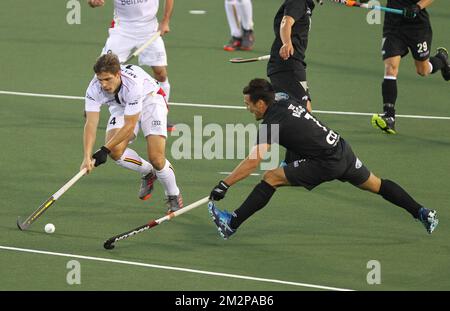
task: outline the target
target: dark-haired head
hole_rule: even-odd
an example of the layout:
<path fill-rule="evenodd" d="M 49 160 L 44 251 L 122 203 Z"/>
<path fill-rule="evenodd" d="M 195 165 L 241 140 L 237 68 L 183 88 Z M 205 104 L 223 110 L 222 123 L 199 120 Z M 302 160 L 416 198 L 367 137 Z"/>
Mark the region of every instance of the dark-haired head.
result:
<path fill-rule="evenodd" d="M 273 88 L 271 84 L 267 80 L 258 78 L 250 81 L 248 85 L 243 89 L 244 101 L 246 105 L 248 110 L 255 115 L 256 120 L 260 120 L 263 118 L 266 111 L 269 106 L 272 105 L 275 100 L 275 93 Z"/>
<path fill-rule="evenodd" d="M 270 82 L 269 83 L 266 79 L 256 78 L 251 80 L 247 86 L 243 90 L 243 95 L 249 95 L 250 100 L 255 103 L 259 100 L 263 100 L 268 106 L 274 102 L 275 98 L 275 93 L 273 88 Z"/>

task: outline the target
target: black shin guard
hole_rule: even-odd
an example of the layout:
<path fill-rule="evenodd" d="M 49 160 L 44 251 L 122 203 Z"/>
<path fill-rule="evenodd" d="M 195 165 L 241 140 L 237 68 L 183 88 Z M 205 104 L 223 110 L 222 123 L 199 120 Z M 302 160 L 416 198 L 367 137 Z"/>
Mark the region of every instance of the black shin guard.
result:
<path fill-rule="evenodd" d="M 431 74 L 433 74 L 438 71 L 440 71 L 443 67 L 444 69 L 445 64 L 441 59 L 435 56 L 429 58 L 429 62 L 432 64 L 433 68 Z"/>
<path fill-rule="evenodd" d="M 397 80 L 389 79 L 384 79 L 382 85 L 382 93 L 384 106 L 383 107 L 384 112 L 386 117 L 395 117 L 395 105 L 397 97 Z"/>
<path fill-rule="evenodd" d="M 414 218 L 418 218 L 419 210 L 422 206 L 413 199 L 404 189 L 394 182 L 387 180 L 382 179 L 380 189 L 378 194 L 382 196 L 386 200 L 394 204 L 403 208 L 409 212 Z"/>
<path fill-rule="evenodd" d="M 269 201 L 276 190 L 276 189 L 266 182 L 263 179 L 253 190 L 246 199 L 243 203 L 238 209 L 234 211 L 230 224 L 231 229 L 237 229 L 243 222 L 253 214 L 265 206 Z"/>

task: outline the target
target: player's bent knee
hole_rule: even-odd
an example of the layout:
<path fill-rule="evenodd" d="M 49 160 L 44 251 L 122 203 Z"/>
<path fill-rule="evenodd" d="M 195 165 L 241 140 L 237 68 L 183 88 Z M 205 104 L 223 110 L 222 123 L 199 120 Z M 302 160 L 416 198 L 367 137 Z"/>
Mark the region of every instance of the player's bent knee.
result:
<path fill-rule="evenodd" d="M 266 171 L 263 176 L 263 180 L 269 184 L 274 187 L 277 187 L 285 184 L 285 179 L 279 174 L 276 173 L 276 169 L 274 170 Z"/>
<path fill-rule="evenodd" d="M 390 76 L 397 77 L 398 75 L 398 67 L 394 66 L 386 66 L 385 69 L 385 74 L 386 76 Z"/>
<path fill-rule="evenodd" d="M 114 160 L 115 161 L 119 160 L 122 156 L 124 152 L 125 151 L 121 148 L 112 148 L 110 154 L 109 153 L 110 158 Z"/>
<path fill-rule="evenodd" d="M 164 67 L 159 67 L 155 68 L 155 66 L 153 69 L 154 77 L 157 81 L 161 82 L 165 82 L 167 79 L 167 72 Z"/>
<path fill-rule="evenodd" d="M 380 189 L 381 183 L 381 179 L 373 174 L 374 173 L 371 173 L 366 181 L 358 186 L 360 189 L 372 192 L 373 193 L 378 193 Z"/>
<path fill-rule="evenodd" d="M 396 63 L 398 62 L 392 61 L 386 61 L 385 64 L 385 75 L 388 76 L 392 76 L 397 77 L 398 75 L 399 68 L 399 64 Z"/>
<path fill-rule="evenodd" d="M 165 156 L 160 154 L 156 155 L 151 155 L 149 156 L 149 160 L 151 164 L 156 170 L 160 170 L 164 168 L 166 161 Z"/>

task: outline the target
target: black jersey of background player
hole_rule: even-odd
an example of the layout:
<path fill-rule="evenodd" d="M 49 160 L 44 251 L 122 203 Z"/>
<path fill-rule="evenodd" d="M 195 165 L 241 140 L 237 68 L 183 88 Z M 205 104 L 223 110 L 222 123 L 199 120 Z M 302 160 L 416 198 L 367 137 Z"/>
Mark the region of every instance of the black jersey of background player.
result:
<path fill-rule="evenodd" d="M 259 129 L 257 139 L 257 144 L 266 143 L 276 143 L 293 152 L 301 158 L 308 158 L 325 156 L 330 155 L 338 143 L 340 138 L 339 134 L 333 131 L 320 122 L 295 100 L 291 99 L 285 99 L 273 102 L 267 109 Z M 270 125 L 278 125 L 278 134 L 275 128 Z"/>
<path fill-rule="evenodd" d="M 411 25 L 423 26 L 429 24 L 429 17 L 428 13 L 425 9 L 420 11 L 420 13 L 413 19 L 407 19 L 401 15 L 385 12 L 385 26 Z M 402 9 L 408 7 L 410 7 L 418 3 L 421 0 L 387 0 L 387 7 L 398 9 Z"/>
<path fill-rule="evenodd" d="M 285 0 L 276 14 L 273 25 L 275 34 L 275 39 L 271 48 L 270 59 L 267 68 L 267 75 L 269 76 L 274 73 L 282 71 L 290 71 L 302 69 L 306 68 L 306 63 L 304 62 L 305 54 L 308 42 L 308 35 L 310 28 L 310 19 L 315 5 L 313 0 Z M 283 44 L 280 35 L 280 25 L 284 15 L 290 16 L 295 19 L 295 23 L 292 28 L 291 38 L 294 49 L 294 53 L 288 60 L 284 61 L 279 55 L 279 51 Z"/>

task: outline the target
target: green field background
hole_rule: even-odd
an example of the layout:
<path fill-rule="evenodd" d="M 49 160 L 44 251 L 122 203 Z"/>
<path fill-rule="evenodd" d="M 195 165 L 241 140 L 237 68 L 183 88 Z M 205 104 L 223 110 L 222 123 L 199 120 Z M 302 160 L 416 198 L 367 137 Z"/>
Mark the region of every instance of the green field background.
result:
<path fill-rule="evenodd" d="M 300 188 L 279 189 L 268 206 L 249 219 L 229 241 L 220 240 L 204 206 L 140 235 L 119 243 L 114 251 L 105 251 L 102 246 L 104 239 L 160 217 L 165 213 L 163 191 L 158 183 L 151 201 L 141 202 L 137 197 L 139 178 L 133 172 L 120 169 L 111 161 L 80 180 L 26 232 L 20 232 L 15 225 L 17 215 L 27 216 L 77 172 L 82 159 L 83 101 L 6 95 L 0 94 L 0 135 L 2 147 L 0 154 L 0 246 L 5 246 L 81 255 L 359 290 L 450 290 L 450 202 L 447 184 L 450 170 L 450 120 L 397 118 L 397 136 L 383 135 L 370 127 L 370 117 L 357 115 L 316 114 L 322 121 L 345 137 L 359 157 L 375 174 L 397 181 L 421 203 L 438 211 L 441 224 L 431 236 L 404 211 L 375 196 L 339 182 L 327 183 L 310 192 Z M 81 25 L 68 25 L 66 0 L 14 0 L 0 11 L 0 91 L 6 91 L 83 96 L 93 73 L 91 68 L 105 41 L 112 14 L 111 0 L 103 9 L 91 9 L 82 0 Z M 265 77 L 265 62 L 236 65 L 228 62 L 231 57 L 252 57 L 268 54 L 273 38 L 272 20 L 281 0 L 253 0 L 256 42 L 254 51 L 228 53 L 221 48 L 230 38 L 222 0 L 178 0 L 175 4 L 170 33 L 164 37 L 169 59 L 169 77 L 172 87 L 170 102 L 242 106 L 242 87 L 253 77 Z M 380 52 L 382 25 L 367 25 L 365 10 L 328 3 L 315 9 L 307 56 L 308 76 L 315 110 L 375 113 L 381 110 L 381 87 L 383 68 Z M 0 249 L 0 290 L 307 290 L 311 288 L 93 261 L 80 259 L 82 285 L 67 285 L 66 280 L 68 258 Z M 411 56 L 406 56 L 400 69 L 397 109 L 398 114 L 450 117 L 449 83 L 444 82 L 439 74 L 424 79 L 416 75 Z M 223 176 L 219 172 L 232 170 L 240 160 L 172 160 L 186 205 L 204 197 Z M 204 124 L 254 123 L 253 117 L 243 110 L 174 106 L 169 113 L 170 121 L 192 125 L 194 116 L 202 116 Z M 449 46 L 450 2 L 437 0 L 429 10 L 434 31 L 433 46 Z M 219 206 L 229 210 L 237 208 L 260 178 L 252 176 L 233 187 Z M 368 260 L 378 260 L 381 265 L 381 285 L 367 285 Z M 101 146 L 108 113 L 104 111 L 96 146 Z M 132 148 L 145 155 L 145 142 L 141 135 Z M 43 232 L 44 224 L 55 223 L 56 231 L 52 236 Z M 188 10 L 206 10 L 204 15 L 191 15 Z M 177 137 L 168 138 L 168 149 Z"/>

